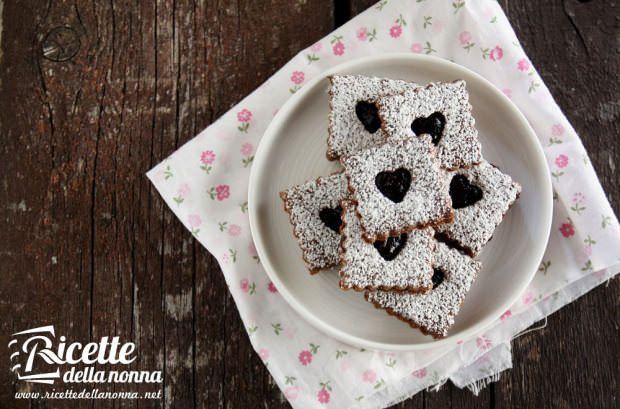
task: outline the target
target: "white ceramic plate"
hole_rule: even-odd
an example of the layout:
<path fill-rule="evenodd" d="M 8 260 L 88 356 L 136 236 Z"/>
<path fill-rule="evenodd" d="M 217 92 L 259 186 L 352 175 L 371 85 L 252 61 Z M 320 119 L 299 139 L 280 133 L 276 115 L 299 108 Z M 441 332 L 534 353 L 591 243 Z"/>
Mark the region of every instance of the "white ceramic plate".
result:
<path fill-rule="evenodd" d="M 482 77 L 454 63 L 428 56 L 394 54 L 360 59 L 337 66 L 307 84 L 282 107 L 263 136 L 254 160 L 249 188 L 249 216 L 254 241 L 263 266 L 281 294 L 296 311 L 318 329 L 346 343 L 365 348 L 389 350 L 414 350 L 456 342 L 478 332 L 495 320 L 515 301 L 533 278 L 545 250 L 550 230 L 552 211 L 552 191 L 550 177 L 542 150 L 533 131 L 523 116 L 509 99 Z M 337 270 L 327 271 L 311 276 L 305 266 L 278 193 L 287 188 L 313 178 L 339 170 L 340 164 L 326 160 L 328 113 L 328 74 L 359 74 L 412 81 L 422 84 L 432 81 L 466 80 L 485 158 L 502 169 L 524 186 L 521 195 L 479 257 L 483 264 L 483 268 L 466 299 L 447 338 L 434 340 L 366 302 L 360 292 L 339 290 Z"/>

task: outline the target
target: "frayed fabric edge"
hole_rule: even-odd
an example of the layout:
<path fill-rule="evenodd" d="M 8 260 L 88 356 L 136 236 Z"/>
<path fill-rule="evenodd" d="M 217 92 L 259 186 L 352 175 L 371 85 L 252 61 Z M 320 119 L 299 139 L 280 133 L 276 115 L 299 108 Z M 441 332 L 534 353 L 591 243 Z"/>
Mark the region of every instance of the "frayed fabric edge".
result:
<path fill-rule="evenodd" d="M 441 388 L 449 379 L 450 378 L 444 378 L 436 384 L 430 386 L 426 388 L 426 391 L 438 392 Z"/>
<path fill-rule="evenodd" d="M 503 371 L 501 371 L 491 375 L 477 380 L 464 386 L 469 390 L 477 397 L 481 391 L 486 388 L 489 384 L 497 382 L 500 378 Z M 426 391 L 433 392 L 438 392 L 442 387 L 448 380 L 450 378 L 445 378 L 436 384 L 430 386 L 426 388 Z"/>
<path fill-rule="evenodd" d="M 502 372 L 498 372 L 484 378 L 479 379 L 465 386 L 469 390 L 476 396 L 478 396 L 480 392 L 484 389 L 490 384 L 499 381 Z"/>

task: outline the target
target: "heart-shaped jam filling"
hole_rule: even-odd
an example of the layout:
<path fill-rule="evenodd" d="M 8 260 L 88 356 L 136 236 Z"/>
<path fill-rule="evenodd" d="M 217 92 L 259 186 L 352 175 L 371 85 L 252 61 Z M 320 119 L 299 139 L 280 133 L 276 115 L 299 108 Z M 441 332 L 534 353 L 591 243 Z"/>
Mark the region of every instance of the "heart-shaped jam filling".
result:
<path fill-rule="evenodd" d="M 360 101 L 356 104 L 355 111 L 357 116 L 367 131 L 372 134 L 376 132 L 380 127 L 381 124 L 376 104 L 364 101 Z"/>
<path fill-rule="evenodd" d="M 326 207 L 320 210 L 319 216 L 322 222 L 329 228 L 335 232 L 339 233 L 342 222 L 341 216 L 342 208 L 339 204 L 337 207 L 333 208 Z"/>
<path fill-rule="evenodd" d="M 417 118 L 412 122 L 411 127 L 412 131 L 418 136 L 425 134 L 430 134 L 432 138 L 432 142 L 435 146 L 438 144 L 441 137 L 442 137 L 444 128 L 445 126 L 446 120 L 443 114 L 439 112 L 435 112 L 427 117 L 421 117 Z"/>
<path fill-rule="evenodd" d="M 442 270 L 435 268 L 433 274 L 432 278 L 433 288 L 434 289 L 438 286 L 443 282 L 445 277 L 445 273 Z"/>
<path fill-rule="evenodd" d="M 410 186 L 412 177 L 410 171 L 404 168 L 400 168 L 394 171 L 384 171 L 377 174 L 375 178 L 375 184 L 379 191 L 387 198 L 396 203 L 400 203 L 404 198 Z"/>
<path fill-rule="evenodd" d="M 406 244 L 408 236 L 407 233 L 404 233 L 399 236 L 395 237 L 388 237 L 388 239 L 384 241 L 375 241 L 373 245 L 379 253 L 386 261 L 390 261 L 394 260 Z"/>
<path fill-rule="evenodd" d="M 452 179 L 450 183 L 449 193 L 452 200 L 452 208 L 457 209 L 464 208 L 472 205 L 477 202 L 482 198 L 483 194 L 482 190 L 477 186 L 471 183 L 466 176 L 457 173 Z"/>

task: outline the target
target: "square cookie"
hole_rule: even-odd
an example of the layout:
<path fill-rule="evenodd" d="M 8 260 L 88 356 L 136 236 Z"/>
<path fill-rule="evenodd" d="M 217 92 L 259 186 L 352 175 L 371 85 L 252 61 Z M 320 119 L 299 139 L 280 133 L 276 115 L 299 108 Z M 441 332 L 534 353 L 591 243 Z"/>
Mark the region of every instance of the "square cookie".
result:
<path fill-rule="evenodd" d="M 365 293 L 365 298 L 378 308 L 386 310 L 390 314 L 406 322 L 414 328 L 418 328 L 426 335 L 430 335 L 435 338 L 442 338 L 446 336 L 450 327 L 454 324 L 454 318 L 459 311 L 462 303 L 481 267 L 481 263 L 442 243 L 437 243 L 435 254 L 433 281 L 433 288 L 428 294 L 409 294 L 379 291 Z"/>
<path fill-rule="evenodd" d="M 312 275 L 320 270 L 327 269 L 338 264 L 339 260 L 341 213 L 340 201 L 349 196 L 345 175 L 341 172 L 320 178 L 290 188 L 280 193 L 280 196 L 284 202 L 284 209 L 289 215 L 290 222 L 293 226 L 294 234 L 302 251 L 303 257 Z"/>
<path fill-rule="evenodd" d="M 440 168 L 436 155 L 434 146 L 430 141 L 430 136 L 424 135 L 423 137 L 397 141 L 393 143 L 370 148 L 352 156 L 342 159 L 352 198 L 356 202 L 364 239 L 369 242 L 377 240 L 386 240 L 388 236 L 397 236 L 404 232 L 444 223 L 451 222 L 453 217 L 445 171 Z"/>
<path fill-rule="evenodd" d="M 431 134 L 433 144 L 437 147 L 439 159 L 442 167 L 448 169 L 454 169 L 468 166 L 482 161 L 481 147 L 476 129 L 465 81 L 459 80 L 451 83 L 431 83 L 424 87 L 419 87 L 397 95 L 387 96 L 380 98 L 377 103 L 383 128 L 389 140 L 396 138 L 408 138 L 416 135 Z"/>
<path fill-rule="evenodd" d="M 461 249 L 473 257 L 477 255 L 491 238 L 496 228 L 500 224 L 509 208 L 519 196 L 522 187 L 508 175 L 503 173 L 499 169 L 484 160 L 478 165 L 468 169 L 463 169 L 448 173 L 450 193 L 454 210 L 454 223 L 437 227 L 437 238 Z"/>
<path fill-rule="evenodd" d="M 329 160 L 336 160 L 343 156 L 348 156 L 368 147 L 384 143 L 386 138 L 381 126 L 375 102 L 380 96 L 400 93 L 415 88 L 415 84 L 404 81 L 357 75 L 335 75 L 329 77 L 331 86 L 329 92 L 330 108 L 328 132 L 328 147 L 327 156 Z"/>
<path fill-rule="evenodd" d="M 416 292 L 428 292 L 432 287 L 432 280 L 433 272 L 432 265 L 435 242 L 433 238 L 434 231 L 430 228 L 404 233 L 396 237 L 391 237 L 386 240 L 369 243 L 362 239 L 362 232 L 356 212 L 356 205 L 350 200 L 341 201 L 343 212 L 342 216 L 343 222 L 342 227 L 340 285 L 341 289 L 368 290 L 376 290 Z"/>

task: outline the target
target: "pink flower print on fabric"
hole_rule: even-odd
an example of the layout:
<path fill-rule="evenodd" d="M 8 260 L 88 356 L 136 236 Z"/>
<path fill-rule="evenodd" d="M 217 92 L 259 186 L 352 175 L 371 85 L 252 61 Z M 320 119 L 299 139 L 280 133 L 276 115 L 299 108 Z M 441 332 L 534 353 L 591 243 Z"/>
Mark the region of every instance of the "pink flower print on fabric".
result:
<path fill-rule="evenodd" d="M 339 41 L 333 45 L 332 51 L 333 49 L 333 54 L 337 56 L 341 56 L 344 54 L 345 48 L 344 43 L 343 43 Z"/>
<path fill-rule="evenodd" d="M 269 359 L 270 355 L 269 351 L 267 349 L 263 348 L 259 350 L 258 354 L 262 361 L 266 361 Z"/>
<path fill-rule="evenodd" d="M 402 28 L 401 26 L 397 24 L 392 26 L 389 31 L 391 37 L 394 38 L 399 38 L 402 33 Z"/>
<path fill-rule="evenodd" d="M 579 192 L 578 192 L 574 194 L 572 200 L 574 204 L 583 204 L 585 201 L 585 196 L 583 193 Z"/>
<path fill-rule="evenodd" d="M 194 236 L 198 236 L 198 234 L 200 231 L 199 227 L 202 223 L 202 220 L 200 216 L 196 214 L 190 214 L 188 217 L 188 223 L 190 227 L 191 232 Z"/>
<path fill-rule="evenodd" d="M 179 197 L 185 199 L 189 194 L 191 190 L 188 184 L 183 184 L 181 185 L 180 185 L 177 191 L 178 198 Z"/>
<path fill-rule="evenodd" d="M 401 14 L 395 21 L 395 23 L 390 27 L 389 31 L 389 35 L 393 38 L 395 39 L 400 37 L 402 33 L 402 27 L 407 25 L 406 21 L 405 20 Z"/>
<path fill-rule="evenodd" d="M 414 53 L 421 53 L 423 49 L 423 47 L 421 43 L 413 43 L 411 47 L 411 51 Z"/>
<path fill-rule="evenodd" d="M 472 36 L 470 32 L 468 31 L 464 31 L 459 34 L 459 41 L 462 46 L 466 46 L 467 45 L 471 42 L 472 38 Z"/>
<path fill-rule="evenodd" d="M 239 236 L 241 232 L 241 227 L 235 224 L 231 224 L 228 228 L 228 233 L 232 236 Z"/>
<path fill-rule="evenodd" d="M 237 118 L 240 123 L 240 125 L 236 128 L 241 132 L 247 133 L 250 126 L 250 122 L 253 116 L 251 111 L 245 108 L 243 109 L 237 113 Z"/>
<path fill-rule="evenodd" d="M 255 157 L 251 155 L 254 149 L 254 146 L 250 143 L 244 143 L 241 148 L 240 151 L 244 157 L 241 161 L 244 167 L 248 167 L 253 161 Z M 299 87 L 301 87 L 296 85 L 294 89 L 290 89 L 291 94 L 292 93 L 296 92 Z"/>
<path fill-rule="evenodd" d="M 304 350 L 299 353 L 298 358 L 299 362 L 303 365 L 306 366 L 312 362 L 313 356 L 311 352 L 307 350 Z"/>
<path fill-rule="evenodd" d="M 468 31 L 464 31 L 459 34 L 458 38 L 459 42 L 463 49 L 465 49 L 468 53 L 475 45 L 475 44 L 472 40 L 472 34 Z"/>
<path fill-rule="evenodd" d="M 528 60 L 524 58 L 521 58 L 517 63 L 517 68 L 519 71 L 526 72 L 529 70 L 530 66 L 530 64 Z"/>
<path fill-rule="evenodd" d="M 331 40 L 329 41 L 332 45 L 332 51 L 335 56 L 341 56 L 344 54 L 345 50 L 345 46 L 343 42 L 342 43 L 343 36 L 339 35 L 333 35 Z"/>
<path fill-rule="evenodd" d="M 194 229 L 198 227 L 202 224 L 202 220 L 200 216 L 196 214 L 190 214 L 188 218 L 188 222 L 191 228 Z"/>
<path fill-rule="evenodd" d="M 228 185 L 219 185 L 215 188 L 217 200 L 221 201 L 227 199 L 230 195 L 230 189 Z"/>
<path fill-rule="evenodd" d="M 248 279 L 242 279 L 240 282 L 240 288 L 243 292 L 247 293 L 249 290 L 249 283 Z"/>
<path fill-rule="evenodd" d="M 201 153 L 201 155 L 200 159 L 203 164 L 208 165 L 213 164 L 213 161 L 214 163 L 216 157 L 215 153 L 211 150 L 206 150 Z"/>
<path fill-rule="evenodd" d="M 294 84 L 299 85 L 303 83 L 305 79 L 305 75 L 304 72 L 300 71 L 294 71 L 291 76 L 291 80 Z"/>
<path fill-rule="evenodd" d="M 254 241 L 250 241 L 250 242 L 248 245 L 248 251 L 249 255 L 253 257 L 257 256 L 257 251 L 254 243 L 252 242 Z"/>
<path fill-rule="evenodd" d="M 560 124 L 554 124 L 551 128 L 551 132 L 553 136 L 558 137 L 562 136 L 563 135 L 565 130 L 563 126 Z"/>
<path fill-rule="evenodd" d="M 242 145 L 241 150 L 240 150 L 243 155 L 250 155 L 253 151 L 254 148 L 252 144 L 250 143 L 246 143 Z"/>
<path fill-rule="evenodd" d="M 427 374 L 427 372 L 426 368 L 422 368 L 418 370 L 412 372 L 412 375 L 417 378 L 420 379 L 424 378 Z"/>
<path fill-rule="evenodd" d="M 481 350 L 488 350 L 492 345 L 492 341 L 487 337 L 483 335 L 478 337 L 477 336 L 476 343 L 477 347 Z"/>
<path fill-rule="evenodd" d="M 179 205 L 184 202 L 186 198 L 190 193 L 191 190 L 188 184 L 184 183 L 179 186 L 177 190 L 177 195 L 173 197 L 174 202 L 178 205 Z"/>
<path fill-rule="evenodd" d="M 361 41 L 365 41 L 367 38 L 367 28 L 365 27 L 361 27 L 357 30 L 356 35 L 356 37 Z"/>
<path fill-rule="evenodd" d="M 374 384 L 374 383 L 376 380 L 377 376 L 375 371 L 371 369 L 364 371 L 362 375 L 362 379 L 364 382 Z"/>
<path fill-rule="evenodd" d="M 299 396 L 300 388 L 297 386 L 290 386 L 286 388 L 285 387 L 284 393 L 287 399 L 292 400 L 296 400 Z"/>
<path fill-rule="evenodd" d="M 252 113 L 250 110 L 246 109 L 243 109 L 237 113 L 237 118 L 239 122 L 243 122 L 244 123 L 249 122 L 252 118 Z"/>
<path fill-rule="evenodd" d="M 556 157 L 555 162 L 556 166 L 557 166 L 560 168 L 565 168 L 568 164 L 569 163 L 569 159 L 566 155 L 562 154 L 561 154 Z"/>
<path fill-rule="evenodd" d="M 566 222 L 561 225 L 559 229 L 562 235 L 566 238 L 568 238 L 574 235 L 575 233 L 572 223 L 568 222 Z"/>
<path fill-rule="evenodd" d="M 498 61 L 502 59 L 504 52 L 503 54 L 503 49 L 499 46 L 497 46 L 493 48 L 490 53 L 490 59 L 493 61 Z"/>
<path fill-rule="evenodd" d="M 511 317 L 512 315 L 511 311 L 510 310 L 506 310 L 500 317 L 500 320 L 503 321 Z"/>
<path fill-rule="evenodd" d="M 329 403 L 330 399 L 330 393 L 324 388 L 323 388 L 318 392 L 317 396 L 317 400 L 321 403 L 324 404 Z"/>

